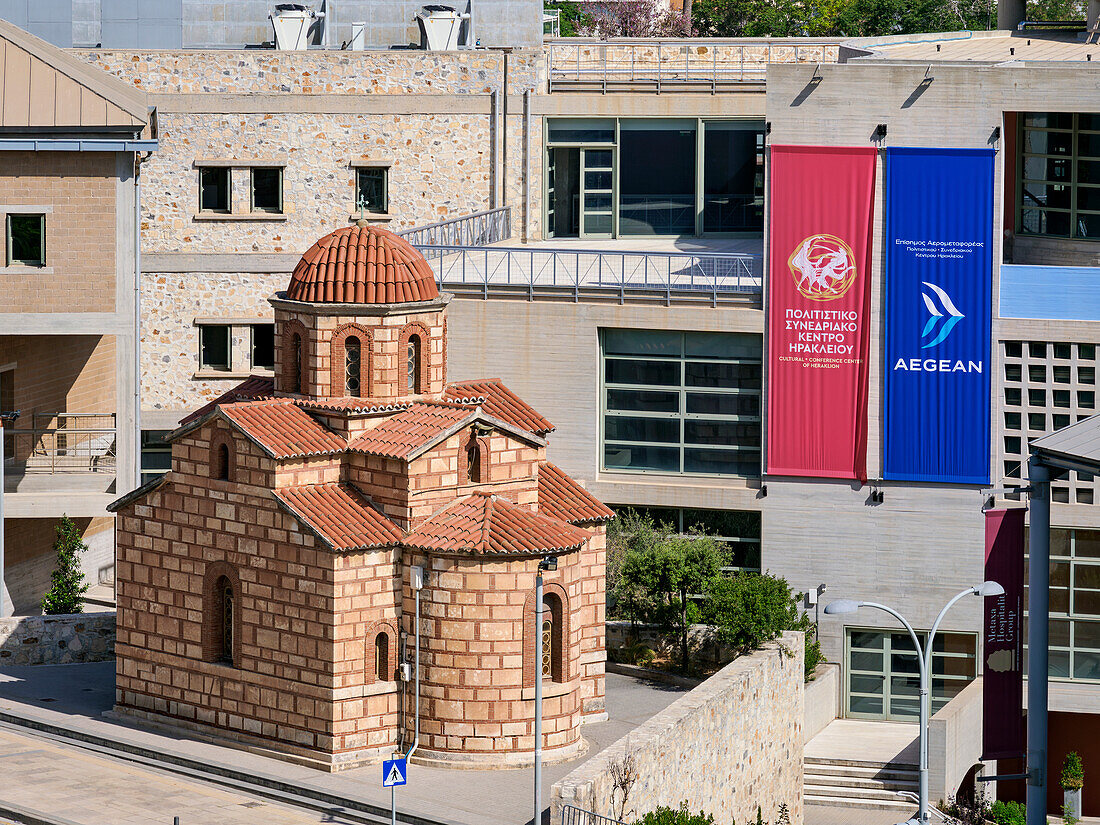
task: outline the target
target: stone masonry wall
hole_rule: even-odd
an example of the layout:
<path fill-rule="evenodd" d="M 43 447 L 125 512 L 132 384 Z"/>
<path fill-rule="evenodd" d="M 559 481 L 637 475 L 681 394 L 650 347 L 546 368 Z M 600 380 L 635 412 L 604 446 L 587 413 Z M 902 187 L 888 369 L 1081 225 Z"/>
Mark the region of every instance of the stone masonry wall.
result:
<path fill-rule="evenodd" d="M 114 657 L 116 614 L 112 613 L 97 613 L 50 616 L 26 616 L 0 619 L 0 666 L 81 663 L 107 661 Z"/>
<path fill-rule="evenodd" d="M 780 805 L 786 805 L 792 825 L 803 825 L 802 799 L 803 647 L 801 634 L 793 632 L 753 654 L 738 659 L 555 784 L 551 793 L 551 823 L 561 824 L 563 804 L 631 822 L 660 805 L 676 807 L 684 800 L 691 810 L 712 813 L 717 822 L 754 822 L 758 805 L 765 821 L 775 820 Z M 636 760 L 638 777 L 627 798 L 624 810 L 620 810 L 621 794 L 615 792 L 609 766 L 631 753 Z"/>

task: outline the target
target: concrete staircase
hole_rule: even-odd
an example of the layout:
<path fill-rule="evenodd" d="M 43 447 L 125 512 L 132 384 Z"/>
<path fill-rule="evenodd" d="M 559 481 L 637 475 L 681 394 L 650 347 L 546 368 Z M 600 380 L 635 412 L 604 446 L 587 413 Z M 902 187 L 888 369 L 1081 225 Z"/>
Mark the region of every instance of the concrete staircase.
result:
<path fill-rule="evenodd" d="M 881 762 L 823 758 L 806 756 L 804 760 L 804 804 L 845 807 L 852 809 L 889 810 L 908 815 L 916 809 L 915 801 L 898 795 L 899 790 L 916 794 L 918 790 L 918 765 L 901 762 Z"/>

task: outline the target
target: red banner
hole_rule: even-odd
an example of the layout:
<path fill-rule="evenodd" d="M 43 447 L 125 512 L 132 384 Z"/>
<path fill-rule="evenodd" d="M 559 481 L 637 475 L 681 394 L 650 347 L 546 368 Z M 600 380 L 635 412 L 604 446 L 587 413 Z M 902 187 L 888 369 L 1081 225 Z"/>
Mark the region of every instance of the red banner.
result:
<path fill-rule="evenodd" d="M 875 147 L 772 146 L 771 151 L 771 209 L 768 308 L 769 341 L 767 473 L 777 475 L 866 479 L 867 404 L 871 257 L 876 151 Z"/>
<path fill-rule="evenodd" d="M 1002 596 L 985 597 L 983 679 L 983 760 L 1015 758 L 1025 755 L 1026 734 L 1023 707 L 1023 661 L 1022 615 L 1024 580 L 1024 542 L 1025 508 L 987 510 L 985 526 L 985 578 L 1000 583 L 1006 592 Z"/>

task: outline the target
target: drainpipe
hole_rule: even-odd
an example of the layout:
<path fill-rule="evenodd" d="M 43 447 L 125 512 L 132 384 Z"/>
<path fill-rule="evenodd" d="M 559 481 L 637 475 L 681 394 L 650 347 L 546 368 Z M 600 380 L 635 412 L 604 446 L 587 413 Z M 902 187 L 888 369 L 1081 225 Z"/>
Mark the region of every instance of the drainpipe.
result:
<path fill-rule="evenodd" d="M 509 108 L 509 64 L 510 50 L 506 49 L 503 51 L 502 104 L 502 111 L 500 143 L 501 151 L 501 206 L 507 206 L 509 202 L 507 178 L 508 172 L 508 147 L 507 143 Z"/>
<path fill-rule="evenodd" d="M 131 434 L 133 441 L 130 482 L 136 485 L 140 481 L 141 409 L 141 306 L 142 302 L 141 283 L 141 210 L 142 198 L 140 178 L 141 165 L 144 160 L 139 153 L 135 153 L 134 178 L 134 325 L 134 419 Z"/>
<path fill-rule="evenodd" d="M 494 89 L 490 93 L 490 139 L 491 161 L 491 181 L 489 197 L 490 209 L 498 208 L 498 189 L 500 178 L 500 150 L 498 145 L 499 137 L 499 126 L 498 122 L 499 110 L 499 91 Z"/>
<path fill-rule="evenodd" d="M 523 227 L 522 240 L 525 244 L 529 242 L 530 220 L 530 164 L 531 120 L 531 89 L 524 89 L 523 105 L 524 109 L 523 114 L 524 119 L 523 134 L 524 145 L 523 150 L 524 167 L 523 178 L 523 196 L 524 200 L 523 209 L 524 223 Z"/>

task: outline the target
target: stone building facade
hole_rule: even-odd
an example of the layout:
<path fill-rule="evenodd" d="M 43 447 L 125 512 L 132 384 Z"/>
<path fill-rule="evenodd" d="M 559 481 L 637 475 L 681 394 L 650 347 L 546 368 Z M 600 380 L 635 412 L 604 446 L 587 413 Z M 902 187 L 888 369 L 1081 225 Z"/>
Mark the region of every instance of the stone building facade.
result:
<path fill-rule="evenodd" d="M 524 764 L 534 756 L 534 669 L 541 668 L 546 681 L 543 742 L 548 758 L 569 758 L 583 749 L 581 722 L 604 718 L 604 525 L 613 513 L 545 458 L 550 423 L 496 380 L 448 383 L 446 373 L 447 303 L 420 253 L 386 230 L 354 225 L 326 235 L 304 255 L 286 290 L 272 298 L 278 343 L 274 381 L 256 377 L 192 414 L 172 436 L 172 470 L 116 502 L 118 547 L 117 707 L 122 711 L 219 732 L 232 738 L 270 747 L 334 771 L 409 747 L 420 714 L 419 759 L 484 766 Z M 549 560 L 541 620 L 532 596 L 540 563 Z M 411 673 L 418 630 L 420 673 Z M 420 680 L 420 706 L 413 700 L 415 678 Z"/>

